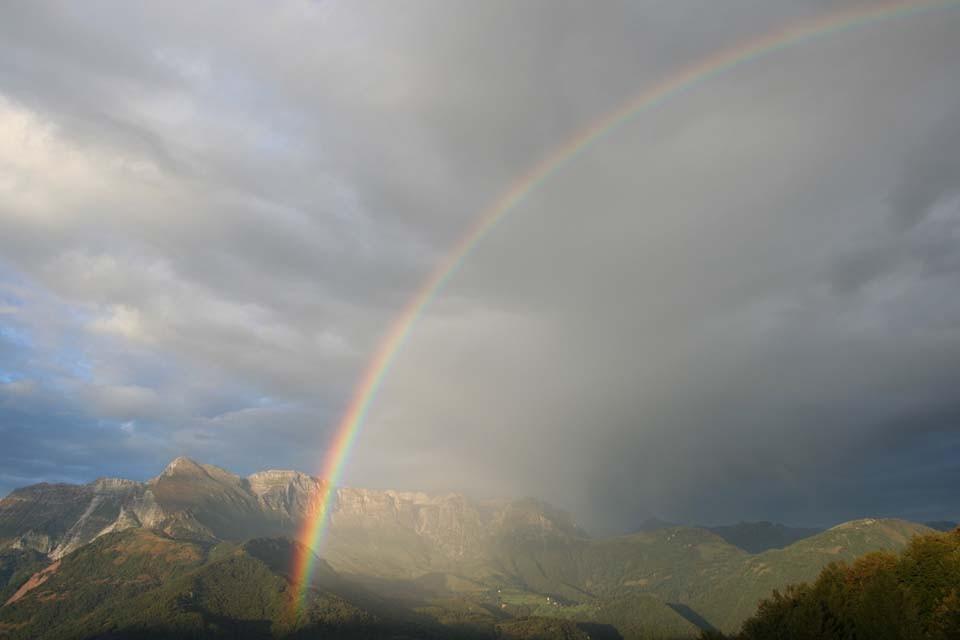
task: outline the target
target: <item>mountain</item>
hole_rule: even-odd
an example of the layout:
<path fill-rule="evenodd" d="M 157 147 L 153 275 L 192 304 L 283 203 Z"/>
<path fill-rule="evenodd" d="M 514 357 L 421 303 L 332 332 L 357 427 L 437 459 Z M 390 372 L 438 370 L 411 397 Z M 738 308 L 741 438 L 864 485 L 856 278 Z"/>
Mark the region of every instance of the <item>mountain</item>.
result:
<path fill-rule="evenodd" d="M 294 471 L 265 471 L 243 478 L 220 468 L 181 457 L 172 461 L 159 476 L 143 483 L 117 479 L 100 479 L 85 485 L 36 485 L 14 491 L 0 502 L 0 548 L 31 549 L 57 559 L 104 534 L 130 528 L 148 528 L 176 538 L 200 541 L 241 540 L 259 536 L 296 535 L 323 485 L 319 479 Z M 411 578 L 429 571 L 447 570 L 481 558 L 497 537 L 521 530 L 550 532 L 573 537 L 584 536 L 568 515 L 534 499 L 478 503 L 456 494 L 436 496 L 422 493 L 339 488 L 335 491 L 325 555 L 347 572 L 373 573 L 390 578 Z"/>
<path fill-rule="evenodd" d="M 262 508 L 257 495 L 251 491 L 249 481 L 212 465 L 200 465 L 186 458 L 177 458 L 156 478 L 144 483 L 112 478 L 102 478 L 85 485 L 41 484 L 15 490 L 0 502 L 0 546 L 35 550 L 57 559 L 109 532 L 141 527 L 164 532 L 173 536 L 198 540 L 236 539 L 280 531 L 276 515 Z"/>
<path fill-rule="evenodd" d="M 710 531 L 716 534 L 728 542 L 750 553 L 759 553 L 772 549 L 779 549 L 803 539 L 820 533 L 823 529 L 815 528 L 788 527 L 781 524 L 762 521 L 760 522 L 743 522 L 733 525 L 706 527 Z"/>
<path fill-rule="evenodd" d="M 923 638 L 929 640 L 954 640 L 960 636 L 960 531 L 936 533 L 915 537 L 901 553 L 873 552 L 851 563 L 833 564 L 822 571 L 815 581 L 791 587 L 784 593 L 776 593 L 761 604 L 756 615 L 746 621 L 737 640 L 790 640 L 806 638 L 837 640 L 852 638 Z"/>
<path fill-rule="evenodd" d="M 35 573 L 40 571 L 50 563 L 45 555 L 33 550 L 17 549 L 5 549 L 0 552 L 0 603 L 4 603 Z"/>
<path fill-rule="evenodd" d="M 305 637 L 309 635 L 338 638 L 405 637 L 408 630 L 416 630 L 419 637 L 437 637 L 428 627 L 418 628 L 413 622 L 368 609 L 367 604 L 338 593 L 337 574 L 323 565 L 300 607 L 286 577 L 277 571 L 277 565 L 285 565 L 296 544 L 284 540 L 256 539 L 243 545 L 220 543 L 212 546 L 193 541 L 177 540 L 141 528 L 103 535 L 94 542 L 54 562 L 22 586 L 4 605 L 0 633 L 7 638 L 165 638 L 213 637 L 234 638 Z"/>
<path fill-rule="evenodd" d="M 844 524 L 779 548 L 752 554 L 706 528 L 660 525 L 643 532 L 608 538 L 591 538 L 564 512 L 535 499 L 478 501 L 456 494 L 432 494 L 338 487 L 334 493 L 328 530 L 321 552 L 321 590 L 358 620 L 385 620 L 428 636 L 441 624 L 444 634 L 459 633 L 471 638 L 536 636 L 546 629 L 561 629 L 569 636 L 641 638 L 694 637 L 703 629 L 737 630 L 765 597 L 791 583 L 812 580 L 830 561 L 851 559 L 869 551 L 904 548 L 913 536 L 931 530 L 905 521 L 867 519 Z M 258 583 L 256 599 L 237 584 L 238 593 L 217 595 L 218 606 L 236 597 L 261 611 L 257 629 L 266 634 L 300 634 L 298 622 L 279 615 L 279 603 L 289 591 L 290 547 L 323 483 L 296 471 L 264 471 L 244 478 L 214 466 L 178 457 L 158 477 L 142 482 L 103 478 L 86 485 L 36 485 L 15 491 L 0 501 L 0 588 L 8 600 L 26 585 L 32 588 L 0 610 L 0 637 L 51 620 L 43 633 L 66 638 L 94 628 L 56 616 L 75 614 L 74 599 L 92 611 L 82 619 L 112 629 L 106 621 L 148 630 L 149 619 L 125 610 L 153 592 L 144 610 L 193 630 L 245 620 L 238 611 L 205 603 L 202 611 L 173 607 L 185 597 L 181 580 L 225 575 L 224 556 L 243 558 L 236 579 Z M 123 559 L 132 553 L 143 572 L 135 575 Z M 785 528 L 763 525 L 738 529 L 784 533 Z M 151 564 L 154 552 L 164 559 L 167 569 Z M 327 624 L 323 615 L 302 625 Z M 231 591 L 226 577 L 216 589 Z M 122 586 L 109 592 L 96 585 Z M 245 621 L 242 633 L 255 633 Z"/>
<path fill-rule="evenodd" d="M 109 526 L 118 522 L 122 503 L 127 502 L 138 483 L 123 481 L 98 480 L 87 485 L 48 484 L 44 483 L 16 490 L 0 501 L 0 547 L 31 549 L 58 558 L 86 543 Z"/>
<path fill-rule="evenodd" d="M 943 532 L 948 532 L 957 529 L 960 523 L 953 521 L 940 520 L 942 521 L 934 521 L 923 523 L 928 527 L 935 530 Z"/>
<path fill-rule="evenodd" d="M 507 575 L 531 591 L 558 594 L 579 603 L 602 602 L 653 595 L 662 603 L 698 627 L 733 631 L 754 612 L 758 602 L 776 589 L 790 584 L 814 579 L 819 571 L 830 562 L 853 559 L 870 551 L 903 549 L 913 536 L 931 532 L 927 527 L 899 520 L 866 519 L 843 524 L 783 548 L 751 555 L 704 529 L 678 527 L 601 540 L 582 539 L 563 544 L 512 547 L 508 562 L 500 561 Z"/>
<path fill-rule="evenodd" d="M 914 536 L 929 534 L 932 530 L 922 525 L 895 519 L 862 519 L 841 524 L 781 549 L 776 549 L 753 555 L 717 574 L 708 582 L 709 588 L 690 598 L 690 604 L 715 627 L 726 632 L 734 632 L 755 611 L 759 601 L 767 597 L 776 589 L 783 589 L 788 585 L 813 580 L 824 567 L 835 561 L 849 562 L 865 554 L 876 551 L 896 551 L 905 548 Z"/>

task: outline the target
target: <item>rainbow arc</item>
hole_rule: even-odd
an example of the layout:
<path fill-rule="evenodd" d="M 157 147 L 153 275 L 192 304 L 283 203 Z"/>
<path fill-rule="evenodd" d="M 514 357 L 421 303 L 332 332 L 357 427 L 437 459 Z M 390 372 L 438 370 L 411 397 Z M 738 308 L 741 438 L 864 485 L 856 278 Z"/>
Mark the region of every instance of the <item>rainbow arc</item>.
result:
<path fill-rule="evenodd" d="M 960 7 L 960 0 L 875 2 L 809 20 L 793 23 L 719 51 L 682 68 L 635 95 L 620 106 L 592 122 L 552 149 L 536 164 L 516 180 L 487 208 L 479 214 L 473 224 L 427 278 L 393 321 L 379 342 L 374 354 L 354 388 L 350 401 L 326 450 L 320 474 L 322 484 L 298 538 L 308 549 L 318 549 L 325 534 L 336 488 L 373 400 L 381 384 L 423 310 L 457 271 L 470 252 L 489 234 L 491 230 L 523 201 L 525 197 L 586 148 L 620 125 L 678 95 L 698 84 L 755 59 L 820 38 L 871 24 L 933 11 Z M 292 572 L 297 591 L 296 601 L 300 606 L 309 588 L 315 555 L 307 551 L 295 558 Z"/>

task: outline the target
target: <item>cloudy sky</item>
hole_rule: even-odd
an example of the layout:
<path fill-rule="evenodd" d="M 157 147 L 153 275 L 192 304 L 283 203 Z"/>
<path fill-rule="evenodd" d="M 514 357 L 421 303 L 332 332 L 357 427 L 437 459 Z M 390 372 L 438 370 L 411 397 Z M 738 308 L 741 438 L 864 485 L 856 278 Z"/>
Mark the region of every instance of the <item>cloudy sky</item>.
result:
<path fill-rule="evenodd" d="M 117 2 L 7 4 L 0 15 L 0 492 L 39 481 L 84 482 L 105 474 L 147 479 L 181 453 L 246 474 L 265 467 L 318 471 L 328 439 L 379 337 L 421 283 L 483 210 L 549 150 L 655 82 L 712 53 L 786 25 L 870 2 L 811 0 L 650 0 L 620 3 L 218 2 L 181 6 Z M 343 480 L 352 485 L 543 497 L 573 511 L 593 531 L 623 530 L 650 516 L 704 523 L 766 518 L 821 525 L 868 514 L 925 519 L 960 517 L 960 175 L 960 10 L 951 8 L 864 25 L 753 59 L 706 81 L 613 129 L 529 194 L 472 253 L 419 319 L 373 404 Z"/>

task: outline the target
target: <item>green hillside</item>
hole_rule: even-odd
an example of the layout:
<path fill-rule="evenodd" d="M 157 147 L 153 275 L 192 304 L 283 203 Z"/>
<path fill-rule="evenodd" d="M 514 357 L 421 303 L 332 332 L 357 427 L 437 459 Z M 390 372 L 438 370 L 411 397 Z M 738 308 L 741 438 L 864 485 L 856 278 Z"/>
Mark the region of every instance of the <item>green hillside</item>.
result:
<path fill-rule="evenodd" d="M 497 625 L 496 630 L 498 639 L 507 640 L 590 640 L 592 636 L 584 629 L 571 622 L 546 618 L 531 617 L 508 621 Z"/>
<path fill-rule="evenodd" d="M 625 638 L 669 635 L 694 635 L 698 628 L 714 628 L 734 632 L 754 612 L 759 601 L 785 585 L 813 579 L 822 568 L 835 560 L 851 560 L 870 551 L 903 549 L 913 536 L 931 532 L 927 527 L 906 521 L 867 519 L 844 524 L 781 549 L 751 555 L 731 545 L 707 530 L 675 527 L 604 540 L 558 538 L 502 541 L 493 557 L 491 573 L 504 582 L 533 593 L 551 595 L 568 605 L 546 610 L 532 609 L 530 614 L 563 617 L 580 614 L 580 619 L 610 623 L 620 629 Z M 623 616 L 621 602 L 632 602 Z"/>
<path fill-rule="evenodd" d="M 255 541 L 247 545 L 220 544 L 212 547 L 173 539 L 142 530 L 106 535 L 51 566 L 34 587 L 0 610 L 0 636 L 11 640 L 23 638 L 144 637 L 216 637 L 243 638 L 294 637 L 318 632 L 327 637 L 390 637 L 382 634 L 402 633 L 410 624 L 402 620 L 385 620 L 323 588 L 334 576 L 327 570 L 309 593 L 302 611 L 292 606 L 294 594 L 286 578 L 270 567 L 288 543 Z"/>
<path fill-rule="evenodd" d="M 737 640 L 780 640 L 869 638 L 873 640 L 950 640 L 960 637 L 960 531 L 925 535 L 913 539 L 901 554 L 885 551 L 872 552 L 852 562 L 835 562 L 827 566 L 811 584 L 794 585 L 782 592 L 777 591 L 760 605 L 758 613 L 746 622 Z"/>
<path fill-rule="evenodd" d="M 759 601 L 789 584 L 812 580 L 829 563 L 840 560 L 849 561 L 870 552 L 881 550 L 900 550 L 907 546 L 913 536 L 930 533 L 931 529 L 919 524 L 893 519 L 866 519 L 846 523 L 795 543 L 783 549 L 778 549 L 747 557 L 740 562 L 732 563 L 706 583 L 700 593 L 687 602 L 715 627 L 728 632 L 736 631 L 747 617 L 754 613 Z"/>
<path fill-rule="evenodd" d="M 20 585 L 27 581 L 35 572 L 39 571 L 49 563 L 48 559 L 42 554 L 33 550 L 19 549 L 5 549 L 0 551 L 0 605 L 5 602 L 16 592 Z"/>
<path fill-rule="evenodd" d="M 811 580 L 830 562 L 853 559 L 871 551 L 903 549 L 915 535 L 931 531 L 921 525 L 895 520 L 862 520 L 842 525 L 784 548 L 751 556 L 706 530 L 677 527 L 597 541 L 569 532 L 512 530 L 489 549 L 484 563 L 468 562 L 461 574 L 439 572 L 408 580 L 339 575 L 321 559 L 317 561 L 313 587 L 302 610 L 291 606 L 293 596 L 287 574 L 294 544 L 284 539 L 255 539 L 243 544 L 180 540 L 141 528 L 107 534 L 34 574 L 45 563 L 40 553 L 6 550 L 0 561 L 0 579 L 5 579 L 9 604 L 0 609 L 0 637 L 16 640 L 29 638 L 140 637 L 296 637 L 319 631 L 329 637 L 389 637 L 389 633 L 418 637 L 540 637 L 554 628 L 574 639 L 582 633 L 626 639 L 691 638 L 710 627 L 733 633 L 756 609 L 757 602 L 790 584 Z"/>

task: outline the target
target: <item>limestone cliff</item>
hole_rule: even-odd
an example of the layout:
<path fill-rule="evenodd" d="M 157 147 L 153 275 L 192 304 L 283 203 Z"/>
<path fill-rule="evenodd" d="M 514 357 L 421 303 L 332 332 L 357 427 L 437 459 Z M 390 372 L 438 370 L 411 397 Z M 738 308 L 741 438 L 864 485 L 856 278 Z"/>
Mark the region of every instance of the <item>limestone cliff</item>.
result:
<path fill-rule="evenodd" d="M 244 478 L 223 469 L 181 457 L 172 461 L 156 478 L 143 482 L 104 477 L 85 485 L 38 485 L 16 490 L 0 502 L 0 548 L 34 549 L 56 560 L 108 532 L 136 528 L 152 529 L 176 538 L 205 541 L 242 540 L 264 535 L 296 536 L 324 487 L 319 479 L 297 471 L 266 470 Z M 446 571 L 481 560 L 504 537 L 582 536 L 566 514 L 535 501 L 481 503 L 455 493 L 436 495 L 423 493 L 340 487 L 333 494 L 328 529 L 321 552 L 337 569 L 397 577 L 414 577 L 433 571 Z"/>

